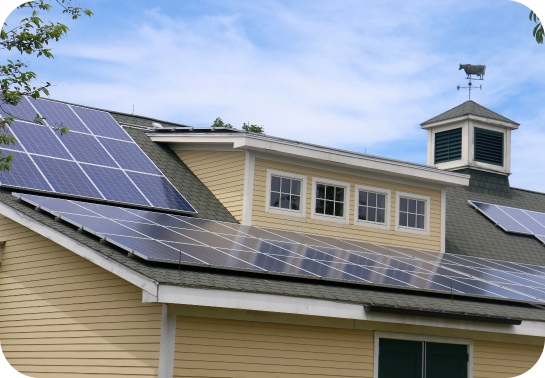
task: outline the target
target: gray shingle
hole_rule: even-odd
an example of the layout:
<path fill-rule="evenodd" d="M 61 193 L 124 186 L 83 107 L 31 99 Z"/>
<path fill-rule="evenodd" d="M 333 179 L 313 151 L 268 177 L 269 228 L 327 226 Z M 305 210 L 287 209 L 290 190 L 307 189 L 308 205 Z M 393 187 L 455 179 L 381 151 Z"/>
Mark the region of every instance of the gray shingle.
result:
<path fill-rule="evenodd" d="M 423 126 L 437 122 L 443 121 L 460 117 L 467 115 L 472 115 L 515 124 L 517 125 L 519 124 L 489 109 L 484 107 L 470 99 L 462 104 L 455 107 L 420 124 Z"/>

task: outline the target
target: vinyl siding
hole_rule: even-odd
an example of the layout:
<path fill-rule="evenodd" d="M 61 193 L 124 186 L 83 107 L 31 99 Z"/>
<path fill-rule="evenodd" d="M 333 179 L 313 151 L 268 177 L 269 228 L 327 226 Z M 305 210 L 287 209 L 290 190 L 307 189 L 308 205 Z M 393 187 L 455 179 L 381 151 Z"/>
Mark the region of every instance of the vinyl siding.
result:
<path fill-rule="evenodd" d="M 543 345 L 538 346 L 534 345 L 506 343 L 474 340 L 474 378 L 508 378 L 520 375 L 531 369 L 538 361 L 543 351 Z"/>
<path fill-rule="evenodd" d="M 7 360 L 19 371 L 32 377 L 78 378 L 83 377 L 118 377 L 122 376 L 141 377 L 157 377 L 162 309 L 159 304 L 142 304 L 142 290 L 40 235 L 0 215 L 0 240 L 6 241 L 0 266 L 0 341 Z"/>
<path fill-rule="evenodd" d="M 373 331 L 347 330 L 309 326 L 289 325 L 231 320 L 178 316 L 174 368 L 174 377 L 215 377 L 258 378 L 297 377 L 373 377 Z"/>
<path fill-rule="evenodd" d="M 242 221 L 242 210 L 244 186 L 245 166 L 245 152 L 205 151 L 192 151 L 178 150 L 175 151 L 180 158 L 225 207 L 229 210 L 234 217 L 240 222 Z"/>
<path fill-rule="evenodd" d="M 252 220 L 252 225 L 299 231 L 328 236 L 342 236 L 348 238 L 390 245 L 425 249 L 435 251 L 440 251 L 441 239 L 441 191 L 420 187 L 350 175 L 261 159 L 256 159 L 254 181 L 254 196 Z M 298 174 L 307 175 L 307 193 L 306 218 L 300 218 L 274 214 L 265 211 L 267 169 L 271 169 Z M 312 197 L 312 177 L 322 178 L 350 183 L 350 224 L 343 224 L 311 219 Z M 390 230 L 372 228 L 354 224 L 355 215 L 354 202 L 356 193 L 354 188 L 357 184 L 391 190 L 391 201 Z M 405 232 L 395 231 L 396 199 L 396 191 L 411 193 L 430 197 L 430 235 L 421 235 Z"/>

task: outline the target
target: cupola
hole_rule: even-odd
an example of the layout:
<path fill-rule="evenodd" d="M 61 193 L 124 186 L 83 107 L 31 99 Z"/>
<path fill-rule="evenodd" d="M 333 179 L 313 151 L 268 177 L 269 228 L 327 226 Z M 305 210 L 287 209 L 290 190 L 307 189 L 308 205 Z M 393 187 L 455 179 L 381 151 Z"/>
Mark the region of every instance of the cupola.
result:
<path fill-rule="evenodd" d="M 421 127 L 428 130 L 428 145 L 427 164 L 442 169 L 456 171 L 468 168 L 505 175 L 510 175 L 511 130 L 517 129 L 519 124 L 472 101 L 468 100 L 462 104 L 422 123 Z"/>

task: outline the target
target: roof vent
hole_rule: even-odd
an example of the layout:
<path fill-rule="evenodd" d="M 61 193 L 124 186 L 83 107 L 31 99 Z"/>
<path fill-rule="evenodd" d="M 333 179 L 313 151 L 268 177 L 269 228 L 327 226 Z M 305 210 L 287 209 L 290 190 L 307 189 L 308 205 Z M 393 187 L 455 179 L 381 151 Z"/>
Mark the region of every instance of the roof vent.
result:
<path fill-rule="evenodd" d="M 163 128 L 163 127 L 160 123 L 154 122 L 153 121 L 152 126 L 155 128 Z"/>

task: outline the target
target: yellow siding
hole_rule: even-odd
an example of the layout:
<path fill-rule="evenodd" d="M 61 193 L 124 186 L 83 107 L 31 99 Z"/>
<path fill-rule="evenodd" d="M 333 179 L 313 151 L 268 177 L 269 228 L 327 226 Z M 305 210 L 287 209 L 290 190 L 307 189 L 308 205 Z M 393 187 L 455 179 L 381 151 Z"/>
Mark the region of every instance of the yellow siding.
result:
<path fill-rule="evenodd" d="M 543 346 L 483 341 L 476 340 L 474 343 L 474 378 L 508 378 L 520 375 L 531 369 L 538 361 L 543 351 Z"/>
<path fill-rule="evenodd" d="M 261 159 L 256 159 L 255 166 L 252 224 L 258 226 L 300 231 L 329 236 L 338 236 L 377 243 L 439 251 L 441 244 L 441 192 L 436 190 L 350 175 Z M 265 212 L 267 168 L 298 174 L 307 175 L 307 201 L 305 218 L 290 217 Z M 350 224 L 341 224 L 311 219 L 312 177 L 317 177 L 350 183 Z M 354 211 L 355 185 L 364 185 L 392 190 L 391 201 L 390 230 L 377 229 L 353 224 L 355 217 Z M 396 190 L 430 197 L 430 236 L 395 231 L 396 197 Z"/>
<path fill-rule="evenodd" d="M 0 340 L 6 359 L 19 371 L 32 377 L 72 378 L 87 377 L 118 377 L 122 376 L 141 377 L 157 377 L 161 322 L 161 306 L 157 304 L 142 304 L 142 290 L 38 234 L 0 215 L 0 240 L 5 240 L 3 259 L 0 265 Z"/>
<path fill-rule="evenodd" d="M 242 210 L 244 186 L 245 164 L 245 152 L 203 151 L 175 151 L 180 158 L 215 196 L 231 213 L 239 222 L 242 221 Z"/>
<path fill-rule="evenodd" d="M 350 330 L 230 320 L 178 316 L 174 368 L 174 377 L 220 377 L 253 378 L 303 377 L 373 377 L 373 331 Z"/>

